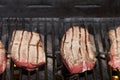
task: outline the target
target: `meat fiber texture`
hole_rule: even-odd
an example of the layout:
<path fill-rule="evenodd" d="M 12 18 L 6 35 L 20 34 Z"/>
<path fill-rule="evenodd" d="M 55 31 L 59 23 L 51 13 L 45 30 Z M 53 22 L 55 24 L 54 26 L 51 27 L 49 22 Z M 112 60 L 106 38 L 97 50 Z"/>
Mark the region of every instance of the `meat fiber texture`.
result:
<path fill-rule="evenodd" d="M 109 33 L 110 45 L 111 43 L 110 52 L 110 60 L 108 64 L 112 67 L 120 70 L 120 26 L 117 26 L 119 27 L 109 30 L 109 31 L 108 35 Z"/>
<path fill-rule="evenodd" d="M 96 60 L 92 45 L 92 41 L 91 40 L 88 32 L 87 29 L 81 27 L 75 26 L 74 26 L 68 30 L 64 35 L 62 39 L 61 50 L 61 55 L 63 59 L 63 61 L 68 69 L 71 73 L 81 73 L 85 71 L 93 69 L 95 64 Z"/>
<path fill-rule="evenodd" d="M 4 72 L 6 67 L 6 59 L 5 50 L 4 46 L 0 40 L 0 74 Z"/>
<path fill-rule="evenodd" d="M 14 62 L 18 67 L 22 67 L 27 69 L 28 71 L 32 71 L 34 70 L 41 65 L 45 64 L 45 53 L 43 48 L 42 47 L 42 42 L 40 36 L 41 35 L 35 32 L 31 32 L 20 30 L 15 30 L 14 32 L 13 30 L 12 39 L 10 45 L 11 46 L 10 49 L 11 47 L 10 53 L 11 51 L 12 58 Z"/>

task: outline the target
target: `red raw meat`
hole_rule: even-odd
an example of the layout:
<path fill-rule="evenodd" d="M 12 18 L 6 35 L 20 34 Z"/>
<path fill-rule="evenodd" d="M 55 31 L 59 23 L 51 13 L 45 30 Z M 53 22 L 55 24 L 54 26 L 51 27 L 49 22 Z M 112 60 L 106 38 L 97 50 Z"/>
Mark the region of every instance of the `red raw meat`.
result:
<path fill-rule="evenodd" d="M 27 69 L 28 71 L 32 71 L 36 69 L 38 67 L 43 64 L 45 64 L 45 53 L 43 48 L 42 47 L 42 43 L 40 37 L 40 35 L 38 33 L 25 31 L 19 30 L 15 31 L 14 31 L 12 36 L 11 45 L 10 43 L 11 48 L 11 52 L 12 58 L 15 64 L 19 67 L 23 67 Z"/>
<path fill-rule="evenodd" d="M 4 46 L 0 40 L 0 74 L 3 73 L 6 67 L 6 59 L 5 50 Z"/>
<path fill-rule="evenodd" d="M 109 32 L 109 37 L 111 46 L 110 49 L 110 58 L 109 65 L 112 67 L 120 70 L 120 27 L 115 28 L 117 29 L 111 29 Z"/>
<path fill-rule="evenodd" d="M 66 66 L 71 73 L 79 73 L 89 70 L 93 69 L 96 61 L 95 55 L 93 50 L 92 45 L 89 34 L 88 33 L 87 29 L 85 29 L 81 27 L 79 28 L 78 26 L 74 26 L 68 30 L 64 35 L 62 39 L 61 50 L 61 55 L 63 59 L 63 61 Z"/>

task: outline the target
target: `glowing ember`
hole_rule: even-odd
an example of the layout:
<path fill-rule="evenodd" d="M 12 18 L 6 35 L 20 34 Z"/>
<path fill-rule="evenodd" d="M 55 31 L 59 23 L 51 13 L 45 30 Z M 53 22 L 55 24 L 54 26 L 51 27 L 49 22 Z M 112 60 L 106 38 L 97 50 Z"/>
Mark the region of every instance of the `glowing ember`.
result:
<path fill-rule="evenodd" d="M 113 80 L 119 80 L 119 77 L 117 76 L 112 76 L 113 78 Z"/>

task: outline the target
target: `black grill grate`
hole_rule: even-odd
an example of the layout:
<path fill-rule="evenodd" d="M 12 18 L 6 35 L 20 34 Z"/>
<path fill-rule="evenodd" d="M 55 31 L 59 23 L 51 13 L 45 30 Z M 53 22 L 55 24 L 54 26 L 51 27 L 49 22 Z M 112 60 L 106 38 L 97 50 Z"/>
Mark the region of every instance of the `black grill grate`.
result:
<path fill-rule="evenodd" d="M 112 28 L 109 27 L 114 27 L 120 25 L 120 19 L 118 18 L 74 18 L 66 18 L 62 19 L 58 18 L 1 18 L 0 21 L 0 38 L 5 45 L 6 45 L 7 55 L 7 67 L 5 72 L 1 75 L 0 76 L 0 80 L 115 80 L 113 79 L 112 79 L 112 75 L 117 75 L 120 79 L 120 75 L 119 71 L 113 71 L 113 69 L 108 65 L 109 57 L 109 47 L 110 47 L 108 35 L 108 30 Z M 97 60 L 95 68 L 93 70 L 78 74 L 70 74 L 62 63 L 60 52 L 61 39 L 63 35 L 69 28 L 73 26 L 74 25 L 80 25 L 78 26 L 85 25 L 87 29 L 88 28 L 90 34 L 93 35 L 93 36 L 96 49 L 95 55 L 96 53 Z M 46 65 L 39 68 L 36 71 L 32 72 L 28 72 L 25 70 L 20 68 L 14 67 L 14 63 L 11 60 L 9 51 L 9 47 L 8 45 L 10 42 L 11 36 L 14 29 L 20 29 L 27 30 L 32 29 L 36 31 L 41 34 L 42 34 L 43 45 L 45 50 L 46 56 L 47 57 L 46 60 L 47 61 Z"/>

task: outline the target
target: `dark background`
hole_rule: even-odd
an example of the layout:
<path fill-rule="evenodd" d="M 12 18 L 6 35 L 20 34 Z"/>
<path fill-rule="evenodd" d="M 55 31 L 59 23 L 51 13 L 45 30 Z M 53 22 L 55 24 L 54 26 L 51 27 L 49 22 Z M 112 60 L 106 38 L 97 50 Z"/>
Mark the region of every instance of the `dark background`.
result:
<path fill-rule="evenodd" d="M 65 17 L 116 17 L 120 16 L 120 9 L 119 11 L 120 5 L 120 1 L 118 0 L 91 0 L 93 1 L 89 0 L 0 0 L 0 17 L 62 17 L 60 18 Z"/>

